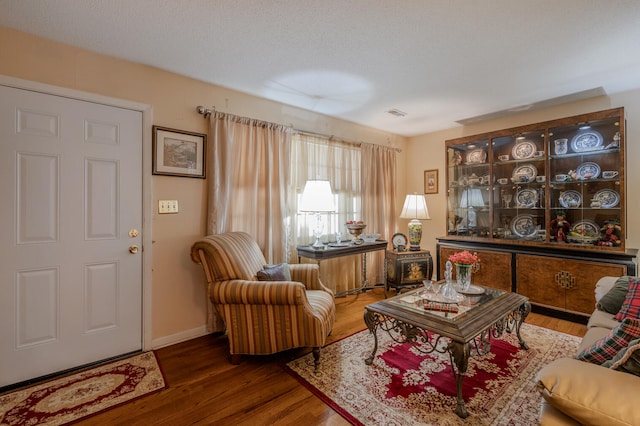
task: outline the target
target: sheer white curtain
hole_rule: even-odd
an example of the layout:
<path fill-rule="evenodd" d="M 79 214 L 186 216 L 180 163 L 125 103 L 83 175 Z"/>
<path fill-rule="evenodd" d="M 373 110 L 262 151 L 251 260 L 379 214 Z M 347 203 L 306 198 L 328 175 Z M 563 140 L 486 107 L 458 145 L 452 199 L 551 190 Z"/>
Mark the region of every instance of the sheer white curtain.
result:
<path fill-rule="evenodd" d="M 289 257 L 287 213 L 290 181 L 290 159 L 291 129 L 280 125 L 218 112 L 214 112 L 210 117 L 209 137 L 210 141 L 207 151 L 208 197 L 207 235 L 233 231 L 245 231 L 254 237 L 264 254 L 267 262 L 274 263 L 286 261 Z M 213 305 L 208 303 L 208 330 L 213 332 L 224 330 L 224 323 Z"/>

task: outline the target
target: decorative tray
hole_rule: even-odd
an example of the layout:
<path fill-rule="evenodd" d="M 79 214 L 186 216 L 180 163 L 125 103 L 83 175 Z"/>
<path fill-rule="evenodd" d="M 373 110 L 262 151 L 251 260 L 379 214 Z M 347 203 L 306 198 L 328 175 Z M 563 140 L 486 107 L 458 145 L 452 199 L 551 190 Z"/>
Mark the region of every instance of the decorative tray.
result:
<path fill-rule="evenodd" d="M 464 290 L 461 286 L 457 285 L 454 285 L 454 289 L 459 293 L 465 295 L 479 295 L 484 294 L 485 290 L 484 288 L 471 284 L 467 290 Z"/>
<path fill-rule="evenodd" d="M 619 193 L 613 190 L 607 189 L 603 189 L 596 192 L 593 197 L 593 200 L 600 202 L 602 208 L 612 208 L 618 205 L 620 201 L 620 197 Z"/>
<path fill-rule="evenodd" d="M 601 170 L 599 165 L 593 162 L 585 162 L 578 166 L 576 170 L 576 175 L 577 173 L 579 179 L 583 180 L 588 179 L 593 179 L 597 178 L 600 174 Z"/>
<path fill-rule="evenodd" d="M 567 236 L 568 242 L 573 242 L 587 244 L 592 244 L 600 239 L 599 227 L 595 221 L 589 220 L 583 220 L 575 223 L 571 228 Z"/>
<path fill-rule="evenodd" d="M 532 158 L 535 154 L 536 150 L 536 146 L 533 142 L 525 140 L 526 141 L 521 141 L 515 144 L 512 150 L 512 157 L 517 160 Z"/>
<path fill-rule="evenodd" d="M 589 129 L 589 130 L 578 132 L 572 139 L 570 144 L 571 148 L 574 152 L 582 152 L 598 150 L 602 149 L 603 142 L 603 138 L 601 134 L 593 129 Z"/>
<path fill-rule="evenodd" d="M 477 164 L 484 163 L 486 160 L 487 154 L 485 150 L 481 149 L 477 149 L 475 150 L 469 151 L 466 155 L 466 163 L 469 164 Z"/>

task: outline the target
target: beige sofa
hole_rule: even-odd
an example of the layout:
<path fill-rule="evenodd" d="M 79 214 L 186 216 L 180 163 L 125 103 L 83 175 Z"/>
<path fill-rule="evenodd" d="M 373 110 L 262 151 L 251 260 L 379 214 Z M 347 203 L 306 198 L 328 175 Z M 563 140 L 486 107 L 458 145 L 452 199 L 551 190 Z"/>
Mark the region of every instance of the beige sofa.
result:
<path fill-rule="evenodd" d="M 541 407 L 540 424 L 544 426 L 557 425 L 640 425 L 640 377 L 626 372 L 618 371 L 595 364 L 571 358 L 560 358 L 545 366 L 538 374 L 536 378 L 537 387 L 543 398 Z M 612 314 L 596 309 L 590 318 L 588 324 L 588 330 L 580 344 L 578 353 L 605 336 L 620 323 L 614 320 Z M 598 281 L 595 291 L 597 301 L 611 289 L 616 281 L 617 277 L 604 277 Z"/>

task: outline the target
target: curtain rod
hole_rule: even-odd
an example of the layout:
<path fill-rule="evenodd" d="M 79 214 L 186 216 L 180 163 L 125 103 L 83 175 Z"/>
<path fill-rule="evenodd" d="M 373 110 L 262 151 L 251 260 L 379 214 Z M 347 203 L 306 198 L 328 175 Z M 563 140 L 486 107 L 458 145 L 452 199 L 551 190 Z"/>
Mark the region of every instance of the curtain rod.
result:
<path fill-rule="evenodd" d="M 341 138 L 338 138 L 332 135 L 328 135 L 299 129 L 296 129 L 291 126 L 292 130 L 295 132 L 312 136 L 317 136 L 321 137 L 326 138 L 330 141 L 336 141 L 340 142 L 360 146 L 365 142 L 352 141 Z M 200 114 L 204 115 L 205 118 L 209 118 L 210 115 L 215 112 L 215 105 L 211 108 L 207 108 L 203 106 L 197 106 L 196 110 Z M 399 148 L 388 147 L 393 149 L 397 152 L 401 152 L 403 151 Z"/>

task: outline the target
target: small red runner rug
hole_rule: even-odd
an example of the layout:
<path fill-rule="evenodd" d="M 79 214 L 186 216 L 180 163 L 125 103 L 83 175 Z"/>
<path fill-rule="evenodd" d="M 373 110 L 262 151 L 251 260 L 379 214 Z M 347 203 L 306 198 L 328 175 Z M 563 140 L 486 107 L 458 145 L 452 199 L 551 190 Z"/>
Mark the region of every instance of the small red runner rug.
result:
<path fill-rule="evenodd" d="M 71 422 L 133 400 L 164 388 L 165 382 L 154 352 L 147 352 L 57 379 L 8 393 L 0 396 L 0 426 L 27 425 L 59 425 Z"/>
<path fill-rule="evenodd" d="M 364 361 L 373 350 L 373 338 L 367 329 L 321 349 L 320 371 L 315 375 L 312 355 L 308 354 L 287 364 L 287 370 L 316 395 L 354 425 L 527 425 L 537 425 L 541 398 L 535 388 L 534 376 L 543 366 L 556 358 L 575 355 L 580 338 L 523 323 L 522 334 L 530 349 L 521 350 L 516 335 L 510 334 L 491 341 L 491 351 L 485 355 L 474 354 L 470 359 L 463 385 L 463 394 L 469 417 L 463 420 L 452 411 L 456 405 L 456 389 L 448 354 L 437 353 L 423 354 L 414 345 L 394 342 L 385 332 L 378 330 L 379 346 L 373 364 L 368 367 Z"/>

